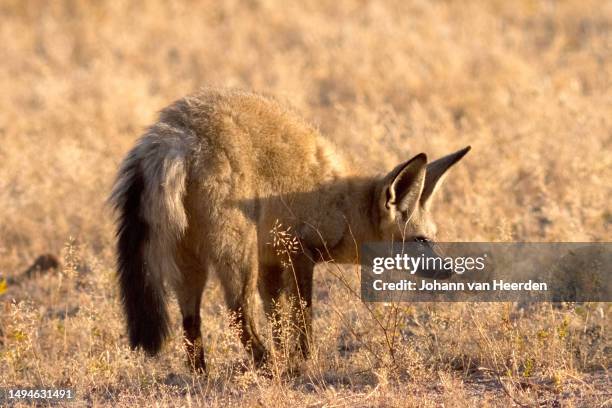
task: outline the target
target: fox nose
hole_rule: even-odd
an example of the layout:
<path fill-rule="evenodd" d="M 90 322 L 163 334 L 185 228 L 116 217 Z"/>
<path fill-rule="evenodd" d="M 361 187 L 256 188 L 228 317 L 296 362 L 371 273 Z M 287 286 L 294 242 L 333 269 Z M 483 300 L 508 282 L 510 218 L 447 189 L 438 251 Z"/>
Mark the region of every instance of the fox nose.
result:
<path fill-rule="evenodd" d="M 449 279 L 455 274 L 453 270 L 449 270 L 443 269 L 442 270 L 436 271 L 430 276 L 434 279 L 444 280 Z"/>
<path fill-rule="evenodd" d="M 443 259 L 446 257 L 438 245 L 434 241 L 427 239 L 417 239 L 416 242 L 418 242 L 419 248 L 419 252 L 423 254 L 427 257 Z M 434 270 L 428 270 L 422 271 L 418 275 L 425 278 L 432 279 L 436 279 L 443 280 L 451 278 L 455 273 L 455 271 L 451 269 L 451 270 L 441 267 Z M 441 263 L 443 266 L 444 262 Z"/>

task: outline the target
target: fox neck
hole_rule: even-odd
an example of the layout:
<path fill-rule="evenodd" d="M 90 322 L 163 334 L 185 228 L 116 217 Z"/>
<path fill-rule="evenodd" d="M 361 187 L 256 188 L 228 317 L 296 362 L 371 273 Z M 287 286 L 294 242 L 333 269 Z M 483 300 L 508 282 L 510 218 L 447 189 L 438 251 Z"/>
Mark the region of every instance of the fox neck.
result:
<path fill-rule="evenodd" d="M 378 215 L 376 203 L 378 179 L 371 177 L 351 180 L 348 184 L 346 194 L 340 202 L 342 203 L 341 212 L 345 220 L 344 224 L 345 228 L 342 238 L 330 251 L 333 260 L 339 263 L 359 263 L 359 249 L 362 244 L 366 242 L 376 240 L 378 235 L 377 233 Z"/>

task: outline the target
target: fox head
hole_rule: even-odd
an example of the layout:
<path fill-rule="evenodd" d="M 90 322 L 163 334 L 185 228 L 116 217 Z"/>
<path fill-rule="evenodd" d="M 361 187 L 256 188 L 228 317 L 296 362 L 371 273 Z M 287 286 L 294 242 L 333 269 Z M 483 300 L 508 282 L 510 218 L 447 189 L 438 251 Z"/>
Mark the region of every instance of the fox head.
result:
<path fill-rule="evenodd" d="M 421 242 L 430 242 L 435 240 L 437 230 L 430 214 L 430 210 L 432 199 L 442 182 L 447 171 L 456 163 L 472 148 L 468 146 L 460 150 L 432 162 L 428 163 L 426 154 L 421 153 L 396 167 L 379 182 L 375 191 L 374 207 L 373 211 L 377 216 L 378 224 L 375 232 L 381 241 L 408 242 L 412 241 Z"/>

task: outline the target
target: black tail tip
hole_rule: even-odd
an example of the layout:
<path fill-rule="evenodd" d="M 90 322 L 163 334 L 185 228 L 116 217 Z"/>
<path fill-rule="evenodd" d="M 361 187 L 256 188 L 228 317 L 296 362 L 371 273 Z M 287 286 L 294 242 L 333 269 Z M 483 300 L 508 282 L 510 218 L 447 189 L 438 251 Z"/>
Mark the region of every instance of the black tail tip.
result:
<path fill-rule="evenodd" d="M 124 299 L 124 307 L 126 311 L 126 317 L 131 349 L 142 348 L 149 356 L 154 356 L 160 351 L 169 332 L 169 317 L 163 299 L 163 294 L 156 291 L 145 291 L 135 296 L 131 296 L 132 303 Z"/>
<path fill-rule="evenodd" d="M 163 339 L 151 337 L 144 338 L 140 337 L 130 337 L 130 349 L 135 350 L 142 349 L 148 356 L 152 357 L 158 354 L 162 347 L 163 343 Z"/>
<path fill-rule="evenodd" d="M 128 329 L 131 349 L 143 349 L 150 357 L 158 354 L 161 349 L 168 334 L 167 316 L 163 313 L 154 315 L 148 314 L 140 314 L 138 321 L 128 321 Z"/>

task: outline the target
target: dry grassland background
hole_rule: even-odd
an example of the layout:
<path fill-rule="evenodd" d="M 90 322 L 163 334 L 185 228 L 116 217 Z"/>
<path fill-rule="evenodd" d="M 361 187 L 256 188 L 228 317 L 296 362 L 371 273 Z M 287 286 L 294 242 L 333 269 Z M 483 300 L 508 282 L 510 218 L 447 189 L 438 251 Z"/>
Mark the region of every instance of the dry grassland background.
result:
<path fill-rule="evenodd" d="M 569 306 L 497 304 L 442 304 L 364 305 L 334 277 L 341 272 L 355 278 L 355 268 L 319 267 L 315 277 L 315 354 L 292 375 L 283 370 L 284 358 L 279 356 L 271 379 L 248 368 L 236 335 L 229 328 L 220 290 L 213 280 L 204 295 L 203 332 L 210 363 L 209 377 L 193 376 L 184 364 L 177 309 L 173 306 L 174 336 L 157 359 L 129 351 L 114 279 L 112 215 L 104 203 L 120 160 L 162 107 L 203 85 L 240 87 L 273 94 L 293 105 L 368 171 L 383 171 L 423 150 L 435 158 L 471 143 L 473 150 L 450 175 L 435 208 L 442 240 L 493 241 L 610 241 L 612 218 L 612 1 L 563 1 L 270 1 L 176 2 L 154 1 L 6 1 L 0 2 L 0 274 L 9 279 L 0 282 L 0 387 L 35 385 L 75 387 L 79 405 L 262 406 L 508 406 L 514 404 L 554 406 L 610 406 L 610 304 L 589 304 Z M 59 270 L 28 278 L 19 275 L 42 253 L 55 253 L 62 262 Z"/>

